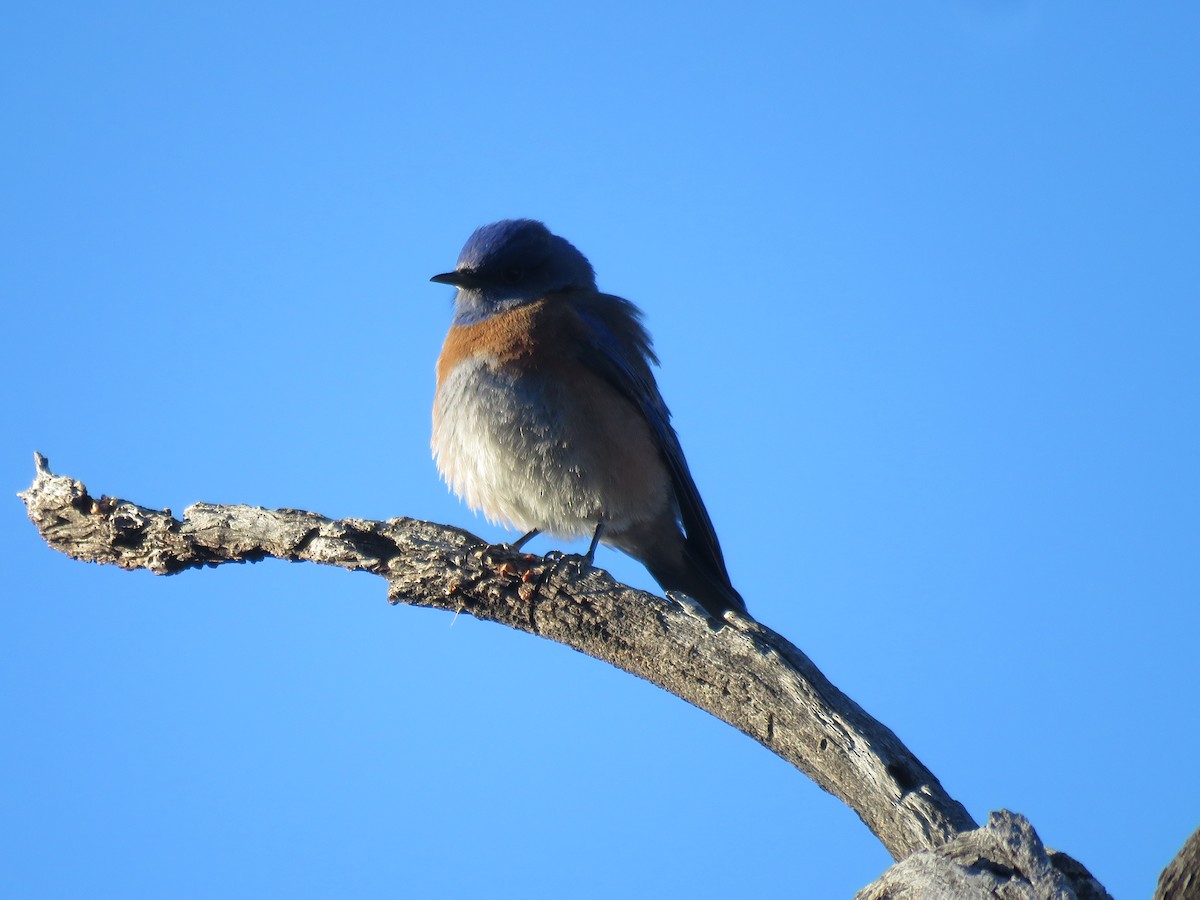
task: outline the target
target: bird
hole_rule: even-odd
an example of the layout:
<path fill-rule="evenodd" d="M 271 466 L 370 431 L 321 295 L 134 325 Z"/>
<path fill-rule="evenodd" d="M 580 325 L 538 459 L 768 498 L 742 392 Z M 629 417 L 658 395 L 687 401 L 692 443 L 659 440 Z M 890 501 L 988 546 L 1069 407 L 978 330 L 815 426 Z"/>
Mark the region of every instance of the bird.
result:
<path fill-rule="evenodd" d="M 746 612 L 745 602 L 732 585 L 713 524 L 695 483 L 652 370 L 659 364 L 640 309 L 628 300 L 598 291 L 592 263 L 574 246 L 535 219 L 505 219 L 476 228 L 463 247 L 453 271 L 433 276 L 430 281 L 455 287 L 452 322 L 437 362 L 431 446 L 439 474 L 465 503 L 491 521 L 526 533 L 508 546 L 518 550 L 539 532 L 569 540 L 592 535 L 585 561 L 590 564 L 600 541 L 640 561 L 667 594 L 681 593 L 699 605 L 718 629 L 726 611 Z"/>

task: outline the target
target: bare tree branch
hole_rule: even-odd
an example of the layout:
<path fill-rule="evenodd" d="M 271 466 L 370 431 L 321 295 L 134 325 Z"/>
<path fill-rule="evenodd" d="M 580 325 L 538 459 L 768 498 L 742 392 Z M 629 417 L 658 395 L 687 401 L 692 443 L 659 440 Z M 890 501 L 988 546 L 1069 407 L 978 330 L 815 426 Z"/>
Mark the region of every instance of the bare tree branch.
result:
<path fill-rule="evenodd" d="M 30 517 L 50 546 L 77 559 L 166 574 L 228 562 L 256 561 L 265 558 L 313 562 L 372 573 L 387 579 L 389 600 L 465 613 L 563 643 L 649 681 L 725 721 L 788 761 L 852 808 L 897 860 L 947 843 L 977 824 L 894 734 L 831 684 L 804 654 L 784 638 L 750 618 L 730 613 L 728 626 L 714 632 L 704 620 L 666 600 L 617 583 L 603 571 L 581 567 L 575 557 L 561 561 L 508 551 L 456 528 L 404 518 L 381 521 L 326 518 L 311 512 L 232 505 L 194 504 L 179 518 L 123 500 L 91 496 L 80 481 L 52 474 L 39 453 L 35 481 L 21 496 Z"/>

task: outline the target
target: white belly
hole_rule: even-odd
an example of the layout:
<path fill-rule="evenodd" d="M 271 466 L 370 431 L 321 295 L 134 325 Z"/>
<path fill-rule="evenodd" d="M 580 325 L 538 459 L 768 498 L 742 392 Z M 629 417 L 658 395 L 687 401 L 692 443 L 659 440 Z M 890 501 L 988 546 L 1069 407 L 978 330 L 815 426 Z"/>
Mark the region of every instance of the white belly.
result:
<path fill-rule="evenodd" d="M 490 520 L 523 531 L 539 529 L 564 538 L 589 535 L 599 520 L 624 515 L 605 501 L 606 481 L 601 473 L 594 472 L 596 460 L 579 451 L 571 433 L 573 415 L 561 413 L 571 398 L 562 396 L 562 387 L 528 375 L 520 379 L 492 370 L 478 360 L 458 364 L 442 382 L 435 398 L 432 448 L 439 471 L 455 493 Z"/>

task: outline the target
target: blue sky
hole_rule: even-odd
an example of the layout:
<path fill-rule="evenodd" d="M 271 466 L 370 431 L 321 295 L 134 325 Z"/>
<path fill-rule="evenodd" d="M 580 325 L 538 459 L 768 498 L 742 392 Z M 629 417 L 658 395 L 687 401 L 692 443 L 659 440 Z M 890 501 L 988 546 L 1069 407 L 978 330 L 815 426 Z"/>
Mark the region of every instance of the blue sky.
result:
<path fill-rule="evenodd" d="M 1184 2 L 1149 5 L 945 0 L 910 4 L 454 4 L 46 4 L 9 10 L 0 43 L 4 372 L 2 471 L 11 496 L 31 480 L 33 450 L 99 492 L 178 510 L 197 500 L 308 508 L 333 516 L 417 516 L 503 536 L 448 496 L 428 455 L 432 374 L 453 292 L 426 279 L 450 267 L 474 226 L 511 215 L 541 218 L 590 256 L 602 287 L 642 305 L 663 363 L 660 381 L 738 586 L 756 616 L 800 645 L 842 689 L 895 730 L 979 820 L 1001 806 L 1027 814 L 1046 842 L 1083 860 L 1117 897 L 1142 897 L 1200 819 L 1197 468 L 1200 200 L 1200 8 Z M 888 866 L 888 856 L 853 814 L 758 745 L 657 689 L 556 645 L 468 619 L 386 604 L 380 581 L 276 561 L 163 578 L 81 565 L 46 550 L 12 498 L 5 516 L 0 706 L 6 727 L 0 877 L 16 897 L 213 897 L 848 896 Z M 637 586 L 653 587 L 637 564 L 603 550 L 597 562 Z"/>

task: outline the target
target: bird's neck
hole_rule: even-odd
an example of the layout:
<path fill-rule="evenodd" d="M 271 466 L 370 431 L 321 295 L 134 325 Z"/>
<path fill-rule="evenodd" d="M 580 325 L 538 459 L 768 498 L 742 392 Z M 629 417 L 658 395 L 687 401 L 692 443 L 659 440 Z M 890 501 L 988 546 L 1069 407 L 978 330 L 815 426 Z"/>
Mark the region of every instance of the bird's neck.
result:
<path fill-rule="evenodd" d="M 534 301 L 537 297 L 491 297 L 480 292 L 461 289 L 455 299 L 453 322 L 454 326 L 465 326 L 474 324 Z"/>

